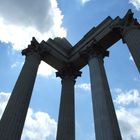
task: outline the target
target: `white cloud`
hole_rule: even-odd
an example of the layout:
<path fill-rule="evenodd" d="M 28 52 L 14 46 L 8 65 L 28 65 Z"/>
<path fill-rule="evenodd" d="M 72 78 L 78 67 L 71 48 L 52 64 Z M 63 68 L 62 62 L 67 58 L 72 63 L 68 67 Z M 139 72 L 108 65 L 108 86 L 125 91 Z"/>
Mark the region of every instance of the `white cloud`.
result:
<path fill-rule="evenodd" d="M 24 128 L 21 140 L 37 140 L 41 139 L 42 140 L 46 140 L 51 138 L 55 139 L 56 134 L 56 130 L 57 124 L 55 120 L 48 115 L 50 114 L 43 112 L 34 112 L 33 109 L 29 108 L 26 119 Z M 0 92 L 0 119 L 1 117 L 3 112 L 9 98 L 10 97 L 10 93 L 8 93 Z"/>
<path fill-rule="evenodd" d="M 76 85 L 76 88 L 78 88 L 82 89 L 86 91 L 90 91 L 91 89 L 90 84 L 88 83 L 84 83 Z"/>
<path fill-rule="evenodd" d="M 56 127 L 57 125 L 54 119 L 51 118 L 48 114 L 49 113 L 41 112 L 35 112 L 30 108 L 28 111 L 27 117 L 26 119 L 25 126 L 22 136 L 22 140 L 27 140 L 25 139 L 32 140 L 45 140 L 51 138 L 49 137 L 55 138 L 56 134 Z"/>
<path fill-rule="evenodd" d="M 132 79 L 136 82 L 140 82 L 140 79 L 135 77 Z"/>
<path fill-rule="evenodd" d="M 140 10 L 140 0 L 129 0 L 129 3 L 133 4 L 137 10 Z"/>
<path fill-rule="evenodd" d="M 134 140 L 132 139 L 139 140 L 140 138 L 140 120 L 140 93 L 137 89 L 133 89 L 128 91 L 122 91 L 124 90 L 117 88 L 119 89 L 115 89 L 116 94 L 118 94 L 115 100 L 116 108 L 117 108 L 116 112 L 118 119 L 122 135 L 123 139 L 126 140 Z"/>
<path fill-rule="evenodd" d="M 23 64 L 23 62 L 19 62 L 17 61 L 11 65 L 12 70 L 13 68 L 17 68 L 19 65 L 21 67 Z"/>
<path fill-rule="evenodd" d="M 56 70 L 52 67 L 43 61 L 42 60 L 39 66 L 37 74 L 44 77 L 51 77 L 52 75 L 52 79 L 55 74 Z M 19 67 L 20 67 L 25 63 L 23 62 L 19 62 L 17 61 L 11 65 L 12 70 L 13 69 Z"/>
<path fill-rule="evenodd" d="M 111 91 L 114 92 L 118 94 L 120 94 L 122 91 L 123 90 L 119 88 L 115 88 L 115 89 Z"/>
<path fill-rule="evenodd" d="M 38 75 L 45 77 L 51 76 L 55 74 L 56 70 L 46 63 L 42 61 L 41 62 L 40 66 L 39 64 Z"/>
<path fill-rule="evenodd" d="M 10 96 L 10 93 L 0 92 L 0 119 L 2 115 L 5 107 Z"/>
<path fill-rule="evenodd" d="M 80 0 L 82 5 L 85 5 L 86 3 L 92 1 L 90 0 Z"/>
<path fill-rule="evenodd" d="M 132 90 L 127 91 L 123 91 L 121 90 L 119 94 L 115 100 L 116 103 L 119 104 L 124 105 L 128 105 L 132 103 L 135 104 L 139 104 L 140 106 L 140 94 L 138 90 L 134 89 Z"/>
<path fill-rule="evenodd" d="M 11 67 L 12 68 L 16 68 L 18 64 L 17 62 L 16 62 L 12 64 Z"/>
<path fill-rule="evenodd" d="M 50 37 L 52 37 L 52 38 L 57 36 L 61 37 L 65 37 L 66 35 L 66 30 L 62 25 L 63 16 L 60 9 L 58 7 L 57 1 L 55 0 L 44 0 L 40 1 L 28 0 L 21 1 L 17 0 L 12 1 L 10 0 L 6 0 L 4 1 L 0 0 L 1 3 L 0 8 L 0 40 L 7 43 L 11 43 L 12 44 L 14 49 L 19 50 L 23 49 L 24 48 L 29 44 L 32 37 L 34 36 L 39 40 L 37 41 L 46 40 Z"/>
<path fill-rule="evenodd" d="M 130 59 L 133 63 L 134 61 L 134 60 L 131 54 L 129 54 L 130 56 L 129 57 L 129 61 Z"/>
<path fill-rule="evenodd" d="M 139 112 L 140 108 L 132 109 L 122 108 L 116 111 L 117 113 L 118 121 L 119 119 L 120 128 L 122 132 L 122 136 L 124 140 L 134 140 L 132 139 L 139 140 L 140 138 L 140 124 L 139 126 L 140 122 L 140 114 L 135 114 L 134 110 L 138 112 Z"/>

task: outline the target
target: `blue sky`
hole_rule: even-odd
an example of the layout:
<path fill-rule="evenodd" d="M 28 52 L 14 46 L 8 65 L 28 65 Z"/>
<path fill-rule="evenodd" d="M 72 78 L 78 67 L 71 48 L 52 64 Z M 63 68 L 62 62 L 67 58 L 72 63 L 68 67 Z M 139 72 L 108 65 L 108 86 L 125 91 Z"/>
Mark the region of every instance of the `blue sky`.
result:
<path fill-rule="evenodd" d="M 134 15 L 140 23 L 140 0 L 108 0 L 104 1 L 98 0 L 73 0 L 69 1 L 63 0 L 44 0 L 40 1 L 28 0 L 20 1 L 16 0 L 14 1 L 6 0 L 4 1 L 0 0 L 1 3 L 0 8 L 0 116 L 1 116 L 16 81 L 25 59 L 21 54 L 21 50 L 27 47 L 34 35 L 38 41 L 46 40 L 50 37 L 53 38 L 58 36 L 61 37 L 66 37 L 72 45 L 76 44 L 93 26 L 97 26 L 99 24 L 108 16 L 114 18 L 117 16 L 123 17 L 126 13 L 128 9 L 132 9 Z M 140 138 L 140 96 L 140 77 L 137 69 L 126 45 L 120 40 L 109 49 L 110 53 L 109 57 L 105 59 L 105 66 L 111 91 L 122 135 L 124 140 L 139 140 Z M 61 80 L 55 77 L 55 70 L 43 62 L 40 65 L 34 88 L 32 97 L 23 133 L 22 140 L 55 140 L 59 106 L 61 89 Z M 76 106 L 76 140 L 95 140 L 93 114 L 92 109 L 90 85 L 88 65 L 81 70 L 83 72 L 81 77 L 76 80 L 75 92 Z"/>

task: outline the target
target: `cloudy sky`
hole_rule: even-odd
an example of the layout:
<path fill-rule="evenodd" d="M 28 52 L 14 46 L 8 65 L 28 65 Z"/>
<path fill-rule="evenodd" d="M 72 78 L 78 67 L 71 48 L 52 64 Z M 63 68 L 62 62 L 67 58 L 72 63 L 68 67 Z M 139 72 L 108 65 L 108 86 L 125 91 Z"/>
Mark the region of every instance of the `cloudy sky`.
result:
<path fill-rule="evenodd" d="M 114 18 L 117 16 L 123 17 L 126 13 L 128 9 L 132 9 L 135 14 L 135 16 L 140 23 L 140 0 L 105 0 L 107 1 L 99 0 L 72 0 L 68 1 L 64 0 L 23 0 L 0 0 L 0 75 L 0 116 L 1 116 L 6 105 L 15 83 L 24 62 L 25 57 L 21 55 L 21 50 L 27 47 L 30 42 L 32 37 L 35 36 L 38 41 L 46 40 L 50 37 L 53 38 L 58 36 L 61 37 L 66 37 L 72 45 L 76 44 L 84 35 L 88 31 L 94 26 L 97 26 L 104 19 L 108 16 Z M 109 58 L 105 58 L 105 66 L 116 111 L 122 135 L 124 140 L 140 140 L 140 76 L 126 45 L 121 40 L 110 48 L 110 54 Z M 41 62 L 38 73 L 26 121 L 22 136 L 22 140 L 55 140 L 61 89 L 61 80 L 55 77 L 55 70 L 46 64 Z M 82 69 L 82 77 L 77 79 L 75 88 L 76 110 L 76 140 L 95 140 L 93 116 L 91 100 L 89 73 L 88 67 L 87 66 Z"/>

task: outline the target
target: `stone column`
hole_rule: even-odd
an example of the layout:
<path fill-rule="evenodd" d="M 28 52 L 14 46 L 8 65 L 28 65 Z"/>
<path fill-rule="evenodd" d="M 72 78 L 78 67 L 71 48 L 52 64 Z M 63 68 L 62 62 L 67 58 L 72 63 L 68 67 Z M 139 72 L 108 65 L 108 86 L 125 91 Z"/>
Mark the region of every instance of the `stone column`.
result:
<path fill-rule="evenodd" d="M 137 20 L 133 18 L 133 12 L 132 14 L 131 10 L 129 10 L 126 15 L 121 21 L 119 27 L 118 25 L 119 29 L 118 27 L 120 33 L 122 37 L 123 43 L 126 43 L 133 58 L 139 72 L 140 72 L 140 25 L 137 21 Z"/>
<path fill-rule="evenodd" d="M 96 140 L 122 140 L 118 124 L 112 99 L 108 83 L 104 67 L 103 60 L 104 54 L 96 52 L 93 52 L 95 53 L 91 55 L 88 62 L 89 67 L 91 84 L 92 98 L 93 106 L 94 118 L 95 130 Z"/>
<path fill-rule="evenodd" d="M 69 67 L 64 70 L 55 74 L 60 77 L 61 77 L 62 81 L 61 80 L 62 85 L 61 96 L 60 107 L 59 112 L 58 125 L 57 132 L 57 136 L 56 140 L 75 140 L 75 108 L 74 95 L 74 91 L 75 79 L 82 74 L 78 71 L 74 71 L 72 67 Z"/>
<path fill-rule="evenodd" d="M 139 71 L 140 73 L 140 28 L 136 28 L 136 27 L 132 29 L 132 26 L 131 28 L 130 26 L 131 29 L 128 29 L 128 32 L 125 32 L 123 35 L 123 39 L 127 45 L 132 56 L 137 67 L 137 68 Z"/>
<path fill-rule="evenodd" d="M 39 64 L 40 64 L 41 59 L 39 54 L 35 48 L 35 47 L 30 46 L 25 50 L 23 51 L 23 55 L 26 55 L 26 59 L 20 74 L 18 78 L 7 105 L 2 117 L 0 121 L 0 139 L 3 140 L 20 140 L 24 124 L 28 108 L 32 92 L 36 76 Z"/>

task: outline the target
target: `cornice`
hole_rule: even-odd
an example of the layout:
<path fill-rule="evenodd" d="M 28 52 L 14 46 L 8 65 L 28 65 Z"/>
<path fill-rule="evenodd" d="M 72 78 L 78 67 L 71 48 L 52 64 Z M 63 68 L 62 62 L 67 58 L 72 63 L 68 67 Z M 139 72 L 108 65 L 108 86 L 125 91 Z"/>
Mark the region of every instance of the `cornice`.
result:
<path fill-rule="evenodd" d="M 117 24 L 114 24 L 112 28 L 113 28 L 113 29 L 118 35 L 119 33 L 122 39 L 123 43 L 125 43 L 125 38 L 124 40 L 125 35 L 129 33 L 131 31 L 135 29 L 140 29 L 140 25 L 137 20 L 138 19 L 134 18 L 134 13 L 130 10 L 132 9 L 129 9 L 125 16 L 121 19 L 120 20 Z"/>
<path fill-rule="evenodd" d="M 52 39 L 48 39 L 47 41 L 43 41 L 39 44 L 35 38 L 32 39 L 30 46 L 29 44 L 27 48 L 22 51 L 22 55 L 26 55 L 30 54 L 34 52 L 38 53 L 40 55 L 42 60 L 50 65 L 59 71 L 65 71 L 66 67 L 71 64 L 73 65 L 74 64 L 75 69 L 79 70 L 84 67 L 88 63 L 87 60 L 89 57 L 101 54 L 104 57 L 109 55 L 109 52 L 106 50 L 110 47 L 116 42 L 120 39 L 123 39 L 124 43 L 125 42 L 123 36 L 126 32 L 130 31 L 133 28 L 137 27 L 139 28 L 140 26 L 138 22 L 133 16 L 132 10 L 128 10 L 127 14 L 121 19 L 120 17 L 116 17 L 115 19 L 110 18 L 112 17 L 107 17 L 103 22 L 96 27 L 93 27 L 77 44 L 73 46 L 68 42 L 66 38 L 59 38 L 59 37 Z"/>

